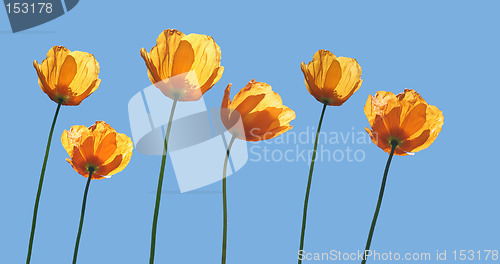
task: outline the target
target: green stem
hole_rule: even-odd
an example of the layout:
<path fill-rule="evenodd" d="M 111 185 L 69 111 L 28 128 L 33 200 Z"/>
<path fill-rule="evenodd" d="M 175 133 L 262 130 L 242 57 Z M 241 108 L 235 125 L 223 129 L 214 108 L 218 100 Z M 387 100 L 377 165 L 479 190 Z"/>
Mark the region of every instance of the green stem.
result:
<path fill-rule="evenodd" d="M 165 137 L 164 142 L 164 148 L 162 158 L 160 171 L 157 189 L 156 200 L 152 228 L 151 239 L 150 260 L 150 264 L 154 263 L 156 237 L 157 225 L 161 196 L 162 187 L 166 160 L 168 145 L 168 141 L 172 123 L 174 113 L 177 102 L 176 98 L 173 102 L 168 123 Z"/>
<path fill-rule="evenodd" d="M 223 167 L 222 190 L 223 188 L 223 230 L 222 251 L 222 256 L 221 263 L 224 264 L 226 263 L 226 259 L 227 239 L 227 202 L 226 181 L 226 177 L 227 165 L 230 154 L 230 150 L 236 138 L 234 135 L 231 139 L 229 144 L 227 150 Z"/>
<path fill-rule="evenodd" d="M 392 147 L 385 169 L 381 186 L 377 204 L 375 212 L 372 221 L 364 253 L 363 255 L 362 264 L 366 263 L 366 254 L 370 249 L 370 247 L 375 227 L 378 216 L 381 206 L 385 188 L 388 173 L 391 161 L 398 143 L 394 141 L 392 142 L 391 143 Z"/>
<path fill-rule="evenodd" d="M 318 141 L 321 128 L 327 104 L 325 103 L 322 110 L 315 139 L 314 147 L 310 167 L 308 180 L 305 197 L 304 204 L 302 224 L 299 253 L 303 251 L 306 226 L 307 214 L 308 204 L 311 186 L 314 167 L 316 156 Z M 298 258 L 298 264 L 302 264 L 302 259 Z"/>
<path fill-rule="evenodd" d="M 73 264 L 76 264 L 79 246 L 84 219 L 86 204 L 88 192 L 90 184 L 94 170 L 91 166 L 89 169 L 89 174 L 85 189 L 82 203 L 81 214 L 77 236 L 75 244 L 73 259 Z"/>
<path fill-rule="evenodd" d="M 55 112 L 50 130 L 46 147 L 45 155 L 43 163 L 39 180 L 38 189 L 35 201 L 32 222 L 31 231 L 30 235 L 28 251 L 26 260 L 26 264 L 29 264 L 31 259 L 32 249 L 34 239 L 37 217 L 38 207 L 42 189 L 46 166 L 49 154 L 52 137 L 56 122 L 62 103 L 63 102 L 59 102 Z"/>

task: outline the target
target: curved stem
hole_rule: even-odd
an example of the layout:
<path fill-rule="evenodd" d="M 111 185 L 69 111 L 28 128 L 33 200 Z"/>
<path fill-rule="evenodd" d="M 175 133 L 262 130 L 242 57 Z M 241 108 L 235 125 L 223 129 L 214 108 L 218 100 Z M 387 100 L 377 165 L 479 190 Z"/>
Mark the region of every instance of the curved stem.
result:
<path fill-rule="evenodd" d="M 384 193 L 387 177 L 391 161 L 397 146 L 397 142 L 391 142 L 392 147 L 385 169 L 382 182 L 380 191 L 376 208 L 372 221 L 367 241 L 363 255 L 362 264 L 366 263 L 366 253 L 369 251 L 374 231 L 376 223 L 381 206 L 382 201 Z"/>
<path fill-rule="evenodd" d="M 26 264 L 29 264 L 31 259 L 32 249 L 34 239 L 37 217 L 38 207 L 42 189 L 46 166 L 49 154 L 52 137 L 56 122 L 62 103 L 60 102 L 57 106 L 53 119 L 47 142 L 45 154 L 40 176 L 39 180 L 38 189 L 35 201 L 33 214 L 31 230 L 27 255 Z"/>
<path fill-rule="evenodd" d="M 227 203 L 226 182 L 226 177 L 227 165 L 230 154 L 230 150 L 236 138 L 234 135 L 231 139 L 227 149 L 224 163 L 223 168 L 222 189 L 223 187 L 223 230 L 222 251 L 222 256 L 221 263 L 224 264 L 226 263 L 226 259 L 227 239 Z"/>
<path fill-rule="evenodd" d="M 149 263 L 152 264 L 154 263 L 156 237 L 157 225 L 161 196 L 162 187 L 166 160 L 168 145 L 168 141 L 172 123 L 174 113 L 177 102 L 176 98 L 173 102 L 168 123 L 165 137 L 164 142 L 164 148 L 162 158 L 160 171 L 158 183 L 156 196 L 156 200 L 152 227 L 151 240 L 150 259 Z"/>
<path fill-rule="evenodd" d="M 318 141 L 321 128 L 327 104 L 325 103 L 322 110 L 319 122 L 315 139 L 314 147 L 310 167 L 308 180 L 305 197 L 304 204 L 302 224 L 299 253 L 303 251 L 306 226 L 307 214 L 308 204 L 313 173 L 316 156 Z M 298 264 L 302 264 L 302 259 L 298 258 Z"/>
<path fill-rule="evenodd" d="M 93 168 L 89 168 L 89 174 L 85 189 L 82 203 L 81 214 L 80 218 L 79 227 L 75 244 L 73 259 L 73 264 L 76 264 L 79 246 L 80 239 L 83 226 L 85 212 L 87 197 L 90 184 L 91 180 L 92 180 Z"/>

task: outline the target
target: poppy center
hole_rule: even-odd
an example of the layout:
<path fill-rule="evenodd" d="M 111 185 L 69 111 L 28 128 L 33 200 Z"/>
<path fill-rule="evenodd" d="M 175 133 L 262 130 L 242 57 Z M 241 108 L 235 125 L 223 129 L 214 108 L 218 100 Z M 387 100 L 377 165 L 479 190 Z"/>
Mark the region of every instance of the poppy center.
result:
<path fill-rule="evenodd" d="M 89 174 L 91 174 L 98 170 L 98 166 L 91 164 L 86 164 L 86 170 L 87 170 Z"/>
<path fill-rule="evenodd" d="M 393 136 L 389 136 L 388 140 L 388 144 L 392 146 L 398 147 L 402 145 L 402 140 L 398 138 Z"/>
<path fill-rule="evenodd" d="M 68 96 L 63 95 L 59 94 L 57 95 L 56 96 L 57 102 L 63 104 L 61 103 L 65 103 L 68 99 Z"/>

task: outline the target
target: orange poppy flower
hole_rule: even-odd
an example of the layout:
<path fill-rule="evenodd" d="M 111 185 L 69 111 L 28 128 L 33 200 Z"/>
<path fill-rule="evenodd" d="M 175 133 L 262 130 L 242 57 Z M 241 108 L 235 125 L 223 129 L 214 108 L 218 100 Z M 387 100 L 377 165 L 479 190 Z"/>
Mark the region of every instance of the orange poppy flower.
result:
<path fill-rule="evenodd" d="M 344 57 L 337 57 L 328 50 L 319 50 L 313 55 L 313 60 L 306 65 L 303 61 L 300 65 L 305 78 L 305 84 L 310 94 L 314 96 L 319 102 L 330 105 L 339 106 L 343 104 L 351 95 L 359 89 L 362 83 L 361 76 L 362 69 L 355 59 Z"/>
<path fill-rule="evenodd" d="M 156 44 L 149 53 L 143 48 L 141 50 L 141 55 L 145 62 L 148 70 L 148 75 L 151 82 L 167 96 L 180 101 L 192 101 L 199 100 L 203 94 L 219 81 L 223 73 L 224 67 L 220 66 L 221 54 L 221 50 L 212 37 L 199 34 L 191 34 L 187 35 L 175 29 L 167 29 L 160 34 L 156 40 Z"/>
<path fill-rule="evenodd" d="M 277 93 L 273 92 L 270 85 L 262 82 L 256 82 L 252 79 L 246 86 L 237 93 L 232 102 L 230 99 L 230 93 L 231 83 L 226 88 L 221 108 L 221 119 L 226 127 L 234 137 L 244 140 L 251 141 L 257 141 L 270 139 L 275 137 L 284 133 L 293 127 L 288 124 L 296 117 L 294 111 L 283 105 L 281 97 Z M 239 129 L 234 125 L 241 119 L 243 129 Z"/>
<path fill-rule="evenodd" d="M 72 126 L 69 131 L 65 130 L 62 135 L 61 140 L 64 148 L 70 156 L 67 160 L 77 172 L 87 178 L 91 169 L 92 173 L 92 179 L 99 179 L 108 178 L 124 169 L 129 162 L 132 154 L 133 145 L 131 139 L 124 134 L 118 133 L 108 124 L 102 121 L 98 121 L 90 127 L 80 126 Z"/>
<path fill-rule="evenodd" d="M 85 52 L 77 51 L 72 52 L 63 46 L 54 46 L 48 51 L 46 60 L 45 58 L 40 65 L 36 60 L 33 63 L 38 75 L 38 81 L 41 88 L 54 102 L 64 105 L 78 105 L 98 88 L 101 81 L 98 77 L 100 68 L 98 63 L 93 55 Z"/>
<path fill-rule="evenodd" d="M 392 144 L 396 144 L 395 155 L 407 155 L 424 149 L 431 145 L 437 137 L 444 123 L 444 118 L 442 112 L 435 106 L 429 105 L 415 90 L 407 89 L 402 93 L 395 95 L 391 92 L 379 91 L 373 96 L 369 96 L 365 106 L 364 110 L 372 129 L 366 128 L 373 142 L 387 153 L 391 153 Z"/>

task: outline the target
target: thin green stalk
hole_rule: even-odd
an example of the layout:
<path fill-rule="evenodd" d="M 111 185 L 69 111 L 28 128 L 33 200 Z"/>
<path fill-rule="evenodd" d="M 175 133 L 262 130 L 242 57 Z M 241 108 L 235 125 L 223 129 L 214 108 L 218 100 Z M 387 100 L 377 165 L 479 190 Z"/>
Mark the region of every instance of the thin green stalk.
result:
<path fill-rule="evenodd" d="M 29 264 L 31 259 L 32 249 L 34 239 L 37 217 L 38 207 L 42 189 L 45 172 L 49 154 L 52 137 L 56 122 L 62 103 L 63 102 L 59 102 L 56 109 L 53 119 L 47 142 L 45 154 L 40 176 L 39 181 L 37 193 L 34 206 L 32 222 L 30 237 L 29 242 L 28 251 L 26 260 L 26 264 Z"/>
<path fill-rule="evenodd" d="M 89 170 L 89 174 L 85 189 L 82 203 L 81 214 L 78 232 L 75 244 L 73 259 L 73 260 L 72 264 L 76 264 L 79 246 L 84 219 L 86 204 L 88 192 L 91 180 L 92 180 L 92 175 L 94 171 L 94 168 L 90 167 Z"/>
<path fill-rule="evenodd" d="M 399 142 L 393 141 L 391 143 L 392 147 L 385 169 L 382 182 L 378 200 L 375 212 L 372 221 L 367 241 L 364 252 L 362 262 L 360 263 L 365 264 L 366 262 L 366 253 L 369 251 L 374 231 L 376 223 L 381 206 L 385 188 L 388 173 L 391 161 L 398 143 Z"/>
<path fill-rule="evenodd" d="M 174 113 L 177 102 L 177 98 L 173 102 L 168 123 L 165 137 L 164 142 L 164 148 L 162 158 L 160 171 L 157 189 L 156 200 L 152 228 L 151 240 L 150 259 L 150 264 L 154 264 L 155 250 L 156 235 L 157 227 L 157 223 L 158 219 L 162 187 L 166 160 L 168 145 L 168 141 L 172 123 Z"/>
<path fill-rule="evenodd" d="M 305 197 L 304 204 L 302 224 L 300 243 L 299 253 L 303 251 L 306 226 L 307 214 L 308 204 L 311 186 L 314 167 L 316 156 L 318 141 L 321 128 L 327 104 L 325 103 L 322 110 L 315 139 L 314 147 L 310 167 L 308 180 Z M 298 264 L 302 264 L 302 259 L 298 258 Z"/>
<path fill-rule="evenodd" d="M 222 256 L 221 263 L 224 264 L 226 263 L 226 259 L 227 239 L 227 202 L 226 181 L 226 177 L 227 165 L 230 154 L 230 150 L 236 138 L 236 137 L 233 136 L 230 141 L 227 150 L 224 163 L 223 172 L 222 184 L 223 192 L 223 230 L 222 251 Z"/>

